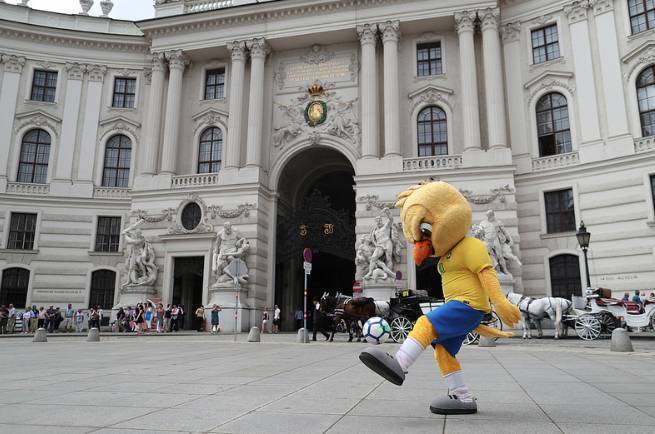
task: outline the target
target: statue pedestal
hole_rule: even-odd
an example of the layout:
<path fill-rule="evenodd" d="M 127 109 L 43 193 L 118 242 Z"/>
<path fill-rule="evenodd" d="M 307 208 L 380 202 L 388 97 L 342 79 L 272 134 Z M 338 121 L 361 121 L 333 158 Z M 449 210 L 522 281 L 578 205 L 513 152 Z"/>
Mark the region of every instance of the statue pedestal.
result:
<path fill-rule="evenodd" d="M 235 331 L 235 317 L 236 297 L 237 290 L 233 282 L 216 283 L 209 288 L 208 299 L 208 303 L 205 307 L 206 315 L 211 320 L 211 310 L 214 304 L 219 305 L 222 310 L 219 314 L 220 326 L 222 332 L 229 332 L 231 333 Z M 238 295 L 239 299 L 238 306 L 238 316 L 236 326 L 236 332 L 248 331 L 250 326 L 249 321 L 250 307 L 247 303 L 247 299 L 248 289 L 241 286 L 238 289 Z"/>
<path fill-rule="evenodd" d="M 133 308 L 138 303 L 142 303 L 156 295 L 157 293 L 153 285 L 140 285 L 138 286 L 132 286 L 121 288 L 118 304 L 111 309 L 113 310 L 117 310 L 122 307 L 132 306 Z"/>
<path fill-rule="evenodd" d="M 515 283 L 514 280 L 513 276 L 501 273 L 497 273 L 497 276 L 504 294 L 508 294 L 510 292 L 514 292 Z"/>
<path fill-rule="evenodd" d="M 395 292 L 400 288 L 405 288 L 406 282 L 402 280 L 400 281 L 390 279 L 386 281 L 373 282 L 372 280 L 362 282 L 362 297 L 369 297 L 381 301 L 389 301 L 389 299 L 395 296 Z"/>

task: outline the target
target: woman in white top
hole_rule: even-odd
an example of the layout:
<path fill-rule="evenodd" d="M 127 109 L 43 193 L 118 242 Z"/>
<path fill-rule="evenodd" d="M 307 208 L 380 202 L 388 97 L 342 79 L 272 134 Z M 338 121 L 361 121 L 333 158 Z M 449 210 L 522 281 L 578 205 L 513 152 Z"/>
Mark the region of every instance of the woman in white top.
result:
<path fill-rule="evenodd" d="M 32 316 L 31 308 L 30 307 L 26 307 L 25 311 L 22 315 L 22 333 L 24 334 L 28 333 L 29 325 L 30 320 Z"/>

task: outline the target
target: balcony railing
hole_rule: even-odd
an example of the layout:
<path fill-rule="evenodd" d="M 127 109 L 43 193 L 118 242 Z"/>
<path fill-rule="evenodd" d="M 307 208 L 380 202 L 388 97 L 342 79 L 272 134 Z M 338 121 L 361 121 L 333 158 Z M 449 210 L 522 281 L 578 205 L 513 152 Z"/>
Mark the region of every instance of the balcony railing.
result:
<path fill-rule="evenodd" d="M 20 182 L 8 182 L 6 192 L 16 194 L 41 195 L 48 195 L 50 190 L 50 185 L 48 184 L 18 183 Z"/>
<path fill-rule="evenodd" d="M 208 186 L 216 185 L 218 182 L 218 173 L 205 173 L 203 174 L 184 175 L 178 176 L 174 176 L 172 179 L 172 184 L 171 186 L 173 189 L 186 188 Z"/>
<path fill-rule="evenodd" d="M 232 0 L 186 0 L 184 5 L 186 13 L 199 12 L 221 9 L 233 6 L 235 2 Z"/>
<path fill-rule="evenodd" d="M 577 164 L 579 161 L 578 151 L 575 152 L 565 153 L 550 156 L 535 158 L 532 161 L 532 167 L 533 171 L 537 171 L 546 170 L 569 166 Z"/>
<path fill-rule="evenodd" d="M 648 136 L 646 137 L 636 138 L 634 142 L 635 150 L 636 153 L 646 152 L 651 150 L 655 150 L 655 136 Z"/>
<path fill-rule="evenodd" d="M 432 156 L 428 157 L 406 158 L 403 161 L 403 171 L 407 172 L 428 170 L 449 169 L 457 168 L 462 166 L 462 155 L 449 155 L 447 156 Z"/>
<path fill-rule="evenodd" d="M 94 198 L 103 199 L 130 199 L 131 195 L 131 188 L 115 187 L 94 187 Z"/>

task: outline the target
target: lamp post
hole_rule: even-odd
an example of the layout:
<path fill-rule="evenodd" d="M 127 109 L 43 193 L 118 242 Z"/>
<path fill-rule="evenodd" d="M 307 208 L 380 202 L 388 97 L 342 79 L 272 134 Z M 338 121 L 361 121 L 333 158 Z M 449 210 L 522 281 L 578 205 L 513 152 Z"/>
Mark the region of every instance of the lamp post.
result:
<path fill-rule="evenodd" d="M 581 221 L 576 236 L 578 242 L 584 254 L 585 264 L 586 278 L 587 288 L 591 287 L 590 280 L 588 261 L 587 252 L 590 240 L 590 236 L 591 234 L 587 231 L 583 221 Z"/>

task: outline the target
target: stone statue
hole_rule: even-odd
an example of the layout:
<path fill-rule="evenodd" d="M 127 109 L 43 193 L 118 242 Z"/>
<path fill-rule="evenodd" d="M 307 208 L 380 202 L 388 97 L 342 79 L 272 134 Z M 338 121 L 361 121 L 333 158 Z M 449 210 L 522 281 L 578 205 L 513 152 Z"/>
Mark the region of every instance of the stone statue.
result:
<path fill-rule="evenodd" d="M 365 236 L 359 246 L 358 253 L 361 263 L 368 252 L 371 252 L 368 261 L 368 271 L 363 277 L 364 280 L 385 280 L 390 277 L 395 279 L 395 274 L 393 270 L 394 263 L 399 263 L 401 258 L 402 243 L 397 229 L 393 223 L 393 218 L 391 212 L 388 208 L 384 208 L 383 212 L 386 217 L 386 223 L 384 220 L 384 215 L 380 215 L 376 217 L 376 224 L 372 229 L 369 235 Z"/>
<path fill-rule="evenodd" d="M 237 231 L 233 229 L 230 222 L 225 222 L 221 231 L 217 235 L 212 258 L 212 272 L 217 284 L 237 281 L 242 284 L 246 284 L 249 277 L 247 268 L 245 264 L 245 258 L 250 247 L 249 242 Z"/>
<path fill-rule="evenodd" d="M 148 242 L 137 227 L 146 221 L 144 219 L 140 219 L 122 231 L 127 249 L 126 267 L 127 271 L 127 280 L 122 284 L 122 288 L 138 286 L 146 286 L 153 285 L 156 280 L 158 270 L 155 261 L 155 252 L 149 241 Z"/>
<path fill-rule="evenodd" d="M 494 268 L 497 273 L 501 273 L 511 277 L 508 267 L 508 261 L 512 261 L 521 267 L 522 263 L 512 252 L 513 241 L 510 235 L 504 227 L 503 223 L 495 218 L 495 212 L 489 209 L 486 213 L 486 218 L 472 228 L 472 232 L 475 237 L 480 239 L 485 243 Z"/>

